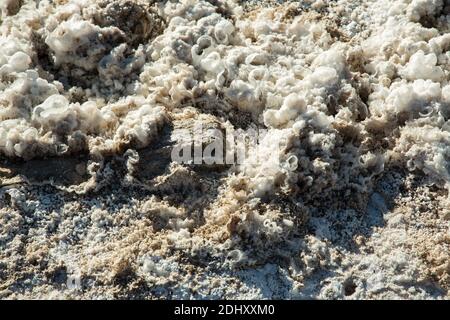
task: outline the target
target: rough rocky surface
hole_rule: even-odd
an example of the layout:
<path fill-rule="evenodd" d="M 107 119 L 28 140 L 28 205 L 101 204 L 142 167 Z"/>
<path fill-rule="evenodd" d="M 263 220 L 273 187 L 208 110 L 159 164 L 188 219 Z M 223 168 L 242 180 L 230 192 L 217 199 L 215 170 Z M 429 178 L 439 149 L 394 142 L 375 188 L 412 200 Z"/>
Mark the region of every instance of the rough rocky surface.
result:
<path fill-rule="evenodd" d="M 212 299 L 216 298 L 319 299 L 449 299 L 450 280 L 450 3 L 445 0 L 232 1 L 62 0 L 55 1 L 5 0 L 0 5 L 0 298 L 101 299 Z M 190 143 L 199 122 L 205 127 L 231 133 L 262 129 L 268 133 L 263 140 L 243 142 L 250 156 L 240 163 L 176 163 L 172 151 L 178 143 Z M 214 137 L 203 131 L 198 139 L 206 146 Z"/>

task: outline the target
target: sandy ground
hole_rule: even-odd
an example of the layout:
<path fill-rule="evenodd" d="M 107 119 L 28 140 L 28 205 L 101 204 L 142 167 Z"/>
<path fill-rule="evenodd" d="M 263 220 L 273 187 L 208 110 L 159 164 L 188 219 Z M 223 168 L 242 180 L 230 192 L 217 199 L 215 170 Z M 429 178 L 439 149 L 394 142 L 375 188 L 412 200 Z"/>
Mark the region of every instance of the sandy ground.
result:
<path fill-rule="evenodd" d="M 75 168 L 84 166 L 86 159 L 78 158 L 37 160 L 25 163 L 2 162 L 1 235 L 1 294 L 3 298 L 121 298 L 125 299 L 194 298 L 198 299 L 229 298 L 303 299 L 308 298 L 345 299 L 412 298 L 448 298 L 449 275 L 448 256 L 448 227 L 449 211 L 440 205 L 447 194 L 425 184 L 420 177 L 393 169 L 380 178 L 374 192 L 369 196 L 365 210 L 343 206 L 339 208 L 320 211 L 309 217 L 300 235 L 281 253 L 267 244 L 268 257 L 259 257 L 254 266 L 230 267 L 213 256 L 215 250 L 204 244 L 209 252 L 202 253 L 200 248 L 184 247 L 170 240 L 168 221 L 154 213 L 164 205 L 182 207 L 192 215 L 198 215 L 198 229 L 202 228 L 202 211 L 216 198 L 222 172 L 212 173 L 201 168 L 175 169 L 162 162 L 156 166 L 148 160 L 166 154 L 166 146 L 153 150 L 141 150 L 145 175 L 137 175 L 142 185 L 124 185 L 124 177 L 117 174 L 125 171 L 120 159 L 111 159 L 105 166 L 115 174 L 105 173 L 102 189 L 82 195 L 72 192 L 60 188 L 84 179 Z M 184 170 L 179 180 L 192 183 L 192 189 L 185 193 L 174 192 L 170 180 L 177 170 Z M 146 188 L 146 184 L 156 174 L 162 182 L 153 191 Z M 199 192 L 203 193 L 202 204 L 195 204 Z"/>

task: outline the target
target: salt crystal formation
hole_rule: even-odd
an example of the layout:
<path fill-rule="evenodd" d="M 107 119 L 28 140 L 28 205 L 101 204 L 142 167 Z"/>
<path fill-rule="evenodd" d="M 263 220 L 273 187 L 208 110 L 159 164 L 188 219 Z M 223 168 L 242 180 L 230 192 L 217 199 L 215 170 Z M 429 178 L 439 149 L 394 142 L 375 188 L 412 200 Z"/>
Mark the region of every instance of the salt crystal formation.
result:
<path fill-rule="evenodd" d="M 448 217 L 450 194 L 450 3 L 445 0 L 307 0 L 296 2 L 192 0 L 170 1 L 132 0 L 2 0 L 0 34 L 0 154 L 11 169 L 39 165 L 50 160 L 88 158 L 87 162 L 69 166 L 80 181 L 69 185 L 45 178 L 35 179 L 22 171 L 0 193 L 1 263 L 6 271 L 0 274 L 0 295 L 6 297 L 35 296 L 82 297 L 259 298 L 447 298 L 450 279 Z M 170 143 L 180 141 L 175 129 L 192 130 L 195 121 L 232 133 L 241 129 L 268 130 L 264 139 L 247 145 L 250 155 L 242 163 L 216 166 L 179 164 L 169 158 Z M 419 218 L 413 214 L 397 217 L 409 204 L 396 194 L 404 187 L 415 200 L 422 196 L 412 187 L 414 179 L 420 179 L 426 214 Z M 91 281 L 81 290 L 71 290 L 54 279 L 59 272 L 65 276 L 79 272 Z M 35 234 L 23 233 L 25 213 L 44 225 Z M 384 228 L 375 223 L 372 216 L 390 211 Z M 33 272 L 20 267 L 21 252 L 26 252 Z M 38 277 L 29 281 L 13 279 L 16 273 Z M 238 295 L 229 287 L 236 280 L 243 289 Z M 26 238 L 26 249 L 18 250 L 19 235 Z M 40 266 L 53 275 L 49 277 L 33 269 Z M 121 193 L 128 194 L 125 205 L 116 197 Z M 434 225 L 422 232 L 420 224 Z M 395 202 L 391 210 L 385 202 Z"/>

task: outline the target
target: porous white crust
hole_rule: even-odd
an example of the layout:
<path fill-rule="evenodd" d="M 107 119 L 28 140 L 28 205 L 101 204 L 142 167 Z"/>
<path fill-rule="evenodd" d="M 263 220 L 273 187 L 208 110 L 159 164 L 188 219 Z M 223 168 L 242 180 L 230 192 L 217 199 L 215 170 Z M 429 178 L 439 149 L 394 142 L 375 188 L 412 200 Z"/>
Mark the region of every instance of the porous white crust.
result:
<path fill-rule="evenodd" d="M 37 166 L 43 158 L 76 158 L 81 155 L 90 160 L 75 167 L 77 182 L 69 186 L 50 179 L 41 179 L 37 187 L 25 173 L 19 180 L 30 185 L 1 191 L 0 200 L 15 210 L 0 209 L 3 215 L 1 247 L 16 254 L 15 234 L 20 228 L 20 212 L 53 216 L 54 205 L 43 205 L 42 185 L 56 185 L 58 197 L 76 194 L 86 200 L 66 202 L 61 209 L 64 215 L 83 207 L 79 218 L 64 218 L 55 232 L 66 240 L 51 241 L 43 234 L 36 236 L 46 240 L 47 252 L 37 257 L 49 264 L 78 259 L 83 277 L 93 277 L 85 297 L 114 296 L 110 291 L 95 287 L 145 283 L 148 290 L 120 289 L 122 296 L 137 296 L 204 297 L 436 298 L 448 297 L 449 275 L 448 207 L 450 200 L 450 5 L 444 0 L 287 1 L 280 4 L 231 1 L 60 0 L 56 1 L 7 0 L 1 3 L 0 50 L 0 157 Z M 268 130 L 264 139 L 248 146 L 250 155 L 243 163 L 229 166 L 182 166 L 165 157 L 169 144 L 179 141 L 174 129 L 192 129 L 196 120 L 228 132 L 251 128 Z M 418 178 L 431 189 L 428 213 L 436 209 L 435 230 L 419 231 L 423 219 L 407 213 L 407 222 L 391 218 L 409 206 L 406 200 L 396 200 L 402 183 Z M 47 289 L 28 287 L 23 294 L 9 286 L 0 288 L 5 296 L 52 294 L 61 297 L 68 293 L 43 279 Z M 131 192 L 125 207 L 103 192 L 109 188 Z M 388 217 L 385 230 L 370 219 L 388 212 L 385 202 L 399 202 Z M 428 231 L 441 251 L 423 256 L 430 246 L 420 243 Z M 246 289 L 236 296 L 226 289 L 229 279 L 239 279 Z M 80 239 L 68 229 L 79 224 L 85 226 Z M 97 207 L 92 192 L 101 192 L 105 203 Z M 188 284 L 188 274 L 195 276 L 203 284 Z M 367 253 L 359 255 L 351 251 L 354 245 Z M 109 247 L 101 242 L 103 238 L 114 239 Z M 423 200 L 414 190 L 407 190 L 412 197 Z M 277 282 L 258 279 L 276 275 Z M 81 241 L 82 251 L 69 243 Z M 27 194 L 38 194 L 38 200 L 27 199 Z M 208 271 L 204 277 L 197 273 L 204 268 Z M 270 285 L 256 289 L 264 281 Z M 214 275 L 225 274 L 221 280 Z"/>

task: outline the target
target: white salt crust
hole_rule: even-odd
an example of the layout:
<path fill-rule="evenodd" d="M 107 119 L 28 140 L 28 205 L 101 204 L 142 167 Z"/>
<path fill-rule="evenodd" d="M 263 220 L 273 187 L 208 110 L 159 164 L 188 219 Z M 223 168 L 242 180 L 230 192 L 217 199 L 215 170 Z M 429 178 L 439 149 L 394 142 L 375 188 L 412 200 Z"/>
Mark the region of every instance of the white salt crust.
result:
<path fill-rule="evenodd" d="M 230 15 L 222 14 L 212 2 L 192 0 L 168 1 L 151 7 L 165 23 L 162 33 L 137 45 L 129 43 L 121 25 L 103 26 L 96 24 L 95 13 L 101 12 L 100 1 L 77 0 L 59 1 L 42 0 L 37 7 L 35 1 L 24 1 L 18 15 L 11 15 L 3 3 L 0 35 L 0 154 L 11 159 L 26 159 L 84 153 L 98 160 L 107 155 L 129 156 L 127 167 L 131 176 L 137 159 L 134 151 L 159 142 L 163 135 L 162 130 L 174 124 L 189 123 L 189 114 L 201 113 L 212 106 L 215 112 L 223 115 L 221 125 L 232 131 L 243 125 L 230 116 L 231 112 L 251 118 L 251 127 L 268 129 L 267 136 L 257 145 L 250 145 L 250 157 L 243 163 L 232 167 L 218 196 L 205 212 L 205 225 L 219 231 L 206 235 L 213 256 L 225 259 L 230 268 L 256 264 L 239 245 L 235 237 L 222 241 L 224 229 L 247 240 L 254 249 L 264 253 L 266 246 L 279 243 L 289 238 L 299 226 L 302 214 L 312 208 L 316 198 L 341 192 L 368 195 L 378 177 L 391 165 L 428 175 L 431 184 L 450 191 L 450 23 L 445 0 L 384 0 L 369 2 L 371 18 L 361 7 L 350 13 L 350 1 L 338 0 L 332 13 L 315 16 L 306 13 L 289 18 L 286 12 L 294 3 L 275 8 L 262 8 L 247 14 L 236 2 L 226 2 Z M 203 250 L 204 241 L 192 231 L 195 225 L 185 212 L 153 200 L 143 210 L 167 222 L 169 242 L 193 252 Z M 176 263 L 150 255 L 139 257 L 142 271 L 148 277 L 166 276 L 177 271 Z M 262 201 L 287 197 L 295 204 L 295 217 L 283 210 L 266 208 L 258 213 Z M 340 27 L 339 37 L 331 31 L 329 24 L 343 11 L 354 22 Z M 190 175 L 172 163 L 174 180 L 179 175 L 190 189 Z M 320 293 L 320 297 L 333 297 L 340 289 L 333 282 Z M 328 1 L 305 1 L 311 8 L 322 9 Z M 311 251 L 324 244 L 312 237 L 306 241 Z M 51 62 L 44 62 L 38 49 L 42 47 Z M 33 45 L 29 40 L 33 33 L 40 36 Z M 382 282 L 372 278 L 370 286 L 377 287 Z M 317 263 L 305 258 L 305 265 Z"/>
<path fill-rule="evenodd" d="M 31 2 L 24 4 L 19 19 L 3 14 L 0 43 L 0 73 L 2 77 L 0 99 L 0 152 L 9 157 L 31 158 L 35 156 L 59 155 L 80 151 L 112 153 L 122 150 L 121 146 L 136 140 L 141 148 L 157 137 L 157 131 L 167 120 L 167 112 L 185 105 L 184 101 L 195 100 L 203 94 L 214 95 L 222 93 L 225 100 L 240 111 L 252 113 L 257 124 L 266 126 L 276 136 L 279 129 L 284 129 L 282 138 L 298 140 L 300 135 L 309 136 L 308 141 L 321 149 L 328 165 L 335 160 L 331 154 L 341 136 L 335 127 L 346 122 L 356 130 L 363 140 L 370 137 L 369 127 L 376 126 L 378 131 L 397 127 L 406 133 L 424 122 L 443 134 L 447 132 L 448 111 L 449 35 L 419 25 L 418 20 L 442 9 L 443 1 L 386 1 L 391 10 L 386 14 L 380 13 L 381 24 L 372 24 L 372 35 L 356 47 L 340 41 L 335 42 L 325 28 L 324 21 L 309 21 L 300 16 L 289 22 L 282 21 L 280 12 L 265 8 L 249 19 L 240 17 L 239 7 L 235 7 L 236 21 L 232 21 L 216 13 L 213 4 L 192 1 L 169 2 L 158 9 L 167 22 L 166 30 L 154 40 L 143 44 L 123 63 L 124 52 L 131 49 L 124 42 L 111 49 L 102 38 L 124 35 L 119 26 L 102 27 L 95 24 L 92 17 L 98 5 L 95 1 L 73 0 L 57 7 L 43 0 L 37 9 Z M 35 58 L 36 52 L 27 40 L 32 30 L 40 31 L 55 69 L 66 64 L 82 73 L 98 70 L 98 83 L 82 90 L 87 101 L 83 103 L 71 102 L 68 96 L 77 83 L 63 86 L 59 81 L 42 78 Z M 333 116 L 327 108 L 343 90 L 352 98 L 358 99 L 352 79 L 349 58 L 357 55 L 367 73 L 360 74 L 362 81 L 368 84 L 370 92 L 367 105 L 344 103 Z M 380 158 L 389 158 L 394 150 L 397 158 L 411 155 L 409 148 L 399 139 L 393 149 L 361 151 L 351 155 L 357 162 L 369 152 L 376 152 Z M 124 88 L 127 96 L 109 102 L 98 89 L 101 81 L 109 83 L 109 92 Z M 446 140 L 433 149 L 436 155 L 430 155 L 430 159 L 448 159 Z M 124 80 L 130 72 L 140 72 L 140 78 L 127 87 Z M 444 170 L 441 163 L 429 159 L 427 167 L 440 173 Z M 263 181 L 273 181 L 278 168 L 263 173 Z M 275 190 L 261 181 L 254 186 L 259 190 Z M 86 142 L 84 147 L 75 142 L 73 148 L 64 141 L 82 139 Z M 31 18 L 32 13 L 47 17 L 41 22 Z M 418 139 L 415 148 L 430 149 Z M 408 120 L 405 124 L 397 122 L 400 114 Z M 262 155 L 275 151 L 259 148 Z M 286 157 L 302 155 L 291 152 Z M 289 178 L 298 173 L 285 173 Z M 444 174 L 444 182 L 450 183 Z"/>

